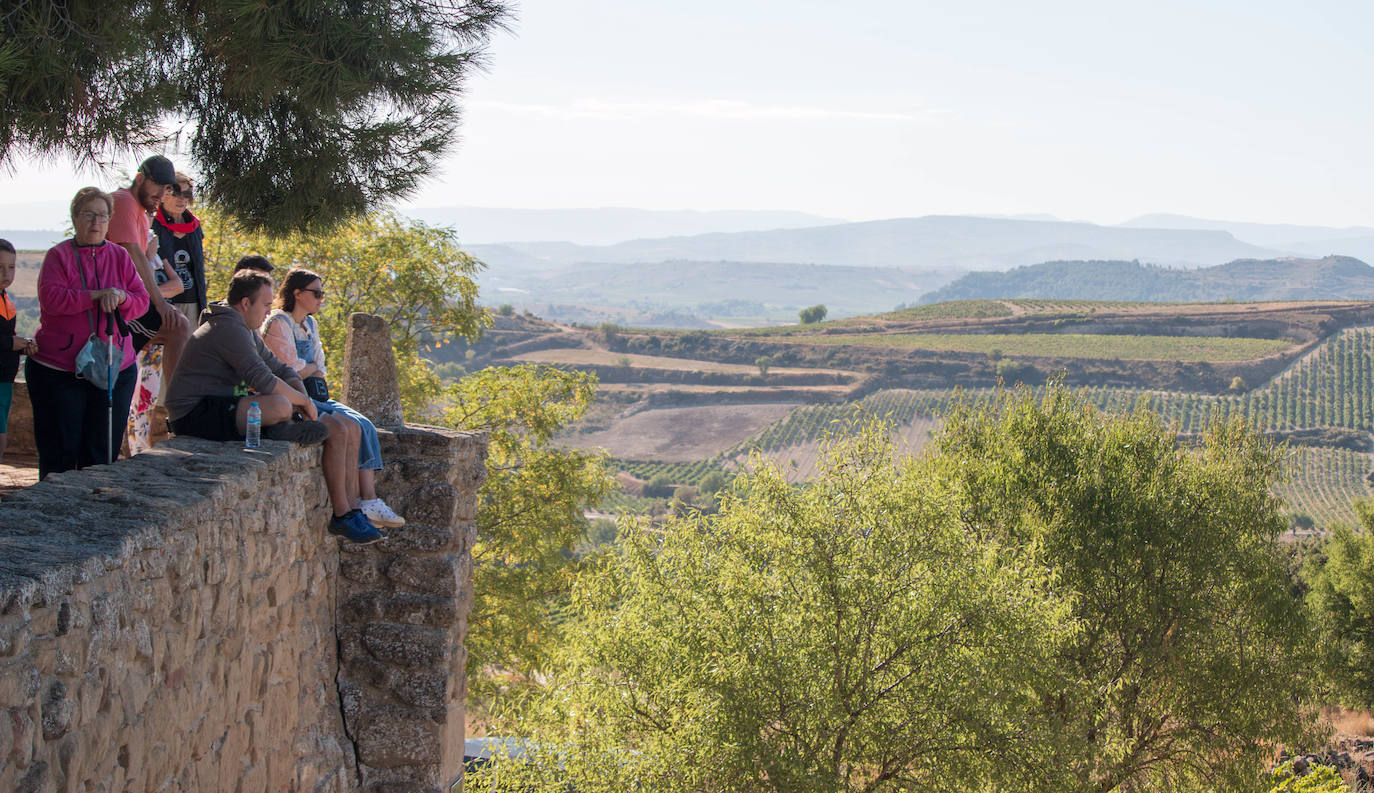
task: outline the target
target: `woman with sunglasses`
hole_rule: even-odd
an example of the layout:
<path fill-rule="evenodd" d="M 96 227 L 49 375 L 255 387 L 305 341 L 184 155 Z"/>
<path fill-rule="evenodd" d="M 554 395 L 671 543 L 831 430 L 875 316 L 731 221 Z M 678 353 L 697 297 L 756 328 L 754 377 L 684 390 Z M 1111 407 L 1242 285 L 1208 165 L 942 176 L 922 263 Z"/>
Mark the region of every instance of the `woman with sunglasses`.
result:
<path fill-rule="evenodd" d="M 326 388 L 324 352 L 314 315 L 323 307 L 324 291 L 322 280 L 315 272 L 304 269 L 292 269 L 286 276 L 279 290 L 274 311 L 268 316 L 261 331 L 265 344 L 282 362 L 295 369 L 310 390 L 312 385 Z M 395 528 L 405 525 L 405 520 L 394 512 L 375 492 L 375 472 L 382 468 L 380 444 L 375 426 L 365 416 L 333 399 L 328 399 L 326 393 L 311 393 L 312 398 L 320 414 L 341 413 L 354 421 L 360 429 L 358 485 L 360 500 L 358 507 L 375 526 L 386 528 Z"/>
<path fill-rule="evenodd" d="M 110 314 L 117 313 L 122 321 L 134 320 L 148 310 L 150 298 L 129 254 L 122 246 L 105 241 L 114 205 L 111 196 L 95 187 L 86 187 L 77 192 L 69 208 L 76 235 L 47 251 L 38 278 L 39 328 L 35 336 L 39 350 L 27 359 L 25 374 L 31 398 L 40 476 L 106 462 L 121 445 L 135 381 L 134 352 L 129 334 L 109 329 Z M 78 354 L 92 338 L 108 339 L 112 344 L 116 373 L 113 394 L 78 375 Z"/>

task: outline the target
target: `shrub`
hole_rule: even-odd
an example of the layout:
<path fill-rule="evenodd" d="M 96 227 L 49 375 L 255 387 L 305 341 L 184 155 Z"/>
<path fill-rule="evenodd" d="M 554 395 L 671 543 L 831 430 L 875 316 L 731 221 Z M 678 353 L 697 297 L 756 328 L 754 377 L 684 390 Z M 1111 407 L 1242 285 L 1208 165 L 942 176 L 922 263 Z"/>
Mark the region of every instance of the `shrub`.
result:
<path fill-rule="evenodd" d="M 1349 788 L 1335 769 L 1324 765 L 1310 765 L 1305 774 L 1296 774 L 1294 767 L 1296 761 L 1290 760 L 1280 765 L 1273 773 L 1274 785 L 1270 788 L 1269 793 L 1349 793 Z"/>
<path fill-rule="evenodd" d="M 645 496 L 652 497 L 667 498 L 672 496 L 674 485 L 671 478 L 666 474 L 657 474 L 648 480 L 644 486 L 643 493 Z"/>

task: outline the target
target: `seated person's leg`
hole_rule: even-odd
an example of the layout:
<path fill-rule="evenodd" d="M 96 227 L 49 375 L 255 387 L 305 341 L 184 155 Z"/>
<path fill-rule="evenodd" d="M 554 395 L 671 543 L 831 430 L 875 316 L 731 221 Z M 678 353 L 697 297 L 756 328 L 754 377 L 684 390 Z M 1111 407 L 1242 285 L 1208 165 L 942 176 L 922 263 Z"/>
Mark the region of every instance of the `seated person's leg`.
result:
<path fill-rule="evenodd" d="M 247 413 L 253 401 L 257 401 L 261 412 L 261 420 L 263 429 L 292 420 L 293 406 L 286 397 L 276 394 L 262 394 L 253 397 L 241 398 L 237 410 L 237 425 L 240 435 L 246 435 Z"/>

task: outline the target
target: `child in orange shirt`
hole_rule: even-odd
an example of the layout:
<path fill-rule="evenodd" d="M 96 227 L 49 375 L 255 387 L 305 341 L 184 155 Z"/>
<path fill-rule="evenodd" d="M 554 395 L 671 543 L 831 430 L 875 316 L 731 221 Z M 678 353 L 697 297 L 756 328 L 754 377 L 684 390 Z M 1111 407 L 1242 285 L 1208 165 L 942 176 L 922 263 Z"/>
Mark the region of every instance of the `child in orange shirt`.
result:
<path fill-rule="evenodd" d="M 2 460 L 7 446 L 7 423 L 12 401 L 13 385 L 19 366 L 20 354 L 31 354 L 37 350 L 34 340 L 17 335 L 17 308 L 5 290 L 13 283 L 16 274 L 17 256 L 14 246 L 8 240 L 0 239 L 0 460 Z"/>

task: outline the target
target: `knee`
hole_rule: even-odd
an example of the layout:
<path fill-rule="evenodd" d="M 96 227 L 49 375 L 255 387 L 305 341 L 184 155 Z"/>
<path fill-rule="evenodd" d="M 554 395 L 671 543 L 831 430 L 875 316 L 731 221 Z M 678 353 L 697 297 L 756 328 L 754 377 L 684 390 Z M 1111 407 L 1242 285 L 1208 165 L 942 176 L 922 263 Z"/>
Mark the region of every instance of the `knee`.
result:
<path fill-rule="evenodd" d="M 256 400 L 262 413 L 263 424 L 268 425 L 290 420 L 292 413 L 293 407 L 289 400 L 279 394 L 263 394 L 258 396 Z"/>

